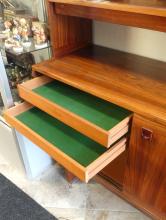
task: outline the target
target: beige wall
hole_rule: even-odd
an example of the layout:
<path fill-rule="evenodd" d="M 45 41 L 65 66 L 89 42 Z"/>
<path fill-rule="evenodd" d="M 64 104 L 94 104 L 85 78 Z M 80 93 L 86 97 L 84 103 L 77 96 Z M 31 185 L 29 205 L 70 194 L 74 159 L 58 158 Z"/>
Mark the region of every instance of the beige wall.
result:
<path fill-rule="evenodd" d="M 140 55 L 164 61 L 166 61 L 166 33 L 165 33 L 137 28 L 133 28 L 119 25 L 105 23 L 103 22 L 94 22 L 94 42 L 95 44 L 104 46 L 124 51 L 129 52 Z"/>

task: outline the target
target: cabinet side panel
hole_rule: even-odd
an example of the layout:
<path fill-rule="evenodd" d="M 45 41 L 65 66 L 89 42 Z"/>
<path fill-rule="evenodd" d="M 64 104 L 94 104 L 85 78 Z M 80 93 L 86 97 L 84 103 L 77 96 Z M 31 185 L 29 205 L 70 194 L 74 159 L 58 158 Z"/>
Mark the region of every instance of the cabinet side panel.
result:
<path fill-rule="evenodd" d="M 56 3 L 51 2 L 47 1 L 48 16 L 50 32 L 51 36 L 51 41 L 53 53 L 53 56 L 56 57 L 62 56 L 73 51 L 83 47 L 92 42 L 92 21 L 88 19 L 84 18 L 73 17 L 64 15 L 57 15 L 56 12 L 55 7 L 56 9 Z"/>

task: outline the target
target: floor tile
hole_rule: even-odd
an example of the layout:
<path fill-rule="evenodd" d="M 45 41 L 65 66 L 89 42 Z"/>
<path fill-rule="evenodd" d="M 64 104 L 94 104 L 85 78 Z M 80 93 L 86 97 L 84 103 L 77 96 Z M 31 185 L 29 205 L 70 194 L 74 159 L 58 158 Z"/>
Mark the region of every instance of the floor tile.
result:
<path fill-rule="evenodd" d="M 136 209 L 120 198 L 105 188 L 101 185 L 96 183 L 97 184 L 89 184 L 88 187 L 88 192 L 87 205 L 87 209 L 100 209 L 110 211 L 124 211 L 133 212 L 137 212 L 137 209 Z"/>
<path fill-rule="evenodd" d="M 149 218 L 143 214 L 139 212 L 113 212 L 112 210 L 112 212 L 104 210 L 87 210 L 85 218 L 85 220 L 150 220 L 150 218 Z"/>
<path fill-rule="evenodd" d="M 10 165 L 6 162 L 7 163 L 3 162 L 2 161 L 0 157 L 0 173 L 5 176 L 14 183 L 18 186 L 20 187 L 25 184 L 28 182 L 26 181 L 28 181 L 26 176 L 25 173 L 19 171 L 14 167 Z"/>
<path fill-rule="evenodd" d="M 73 184 L 69 184 L 64 177 L 63 173 L 63 169 L 57 166 L 55 166 L 50 170 L 42 177 L 39 180 L 33 181 L 30 188 L 26 186 L 25 185 L 24 191 L 31 195 L 35 200 L 44 206 L 50 207 L 61 208 L 76 208 L 76 209 L 80 208 L 82 209 L 86 207 L 87 193 L 87 189 L 86 184 L 81 183 L 78 181 L 74 182 Z"/>
<path fill-rule="evenodd" d="M 5 164 L 9 166 L 9 165 L 5 159 L 0 155 L 0 166 Z"/>
<path fill-rule="evenodd" d="M 47 210 L 52 214 L 59 220 L 85 220 L 85 209 L 68 209 L 48 208 L 47 206 Z"/>
<path fill-rule="evenodd" d="M 92 180 L 87 184 L 82 183 L 76 179 L 71 185 L 67 182 L 64 176 L 64 169 L 57 164 L 52 166 L 41 176 L 34 180 L 28 180 L 25 174 L 21 173 L 16 169 L 9 164 L 0 156 L 0 172 L 14 183 L 36 201 L 49 211 L 56 217 L 60 220 L 149 220 L 149 218 L 145 216 L 136 209 L 120 198 L 99 184 Z"/>
<path fill-rule="evenodd" d="M 109 211 L 103 210 L 98 211 L 96 210 L 88 210 L 86 211 L 85 220 L 108 220 L 109 215 Z"/>

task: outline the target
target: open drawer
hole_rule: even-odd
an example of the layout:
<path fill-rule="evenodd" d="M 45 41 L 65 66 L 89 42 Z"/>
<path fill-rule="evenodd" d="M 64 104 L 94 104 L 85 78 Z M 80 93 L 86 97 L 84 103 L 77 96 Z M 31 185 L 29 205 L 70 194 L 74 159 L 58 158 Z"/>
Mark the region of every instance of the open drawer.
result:
<path fill-rule="evenodd" d="M 18 86 L 19 92 L 20 97 L 54 117 L 83 134 L 87 136 L 95 141 L 108 148 L 125 134 L 129 131 L 129 124 L 131 116 L 131 112 L 127 110 L 108 102 L 103 100 L 84 92 L 65 84 L 47 77 L 46 76 L 42 76 L 29 81 Z"/>
<path fill-rule="evenodd" d="M 5 112 L 5 117 L 6 121 L 10 124 L 17 130 L 41 148 L 46 152 L 59 163 L 68 170 L 83 181 L 87 182 L 107 165 L 117 157 L 123 152 L 125 151 L 127 138 L 123 138 L 108 149 L 104 148 L 99 144 L 95 142 L 91 139 L 83 135 L 75 130 L 49 115 L 37 108 L 28 103 L 23 103 L 19 105 L 10 109 Z"/>

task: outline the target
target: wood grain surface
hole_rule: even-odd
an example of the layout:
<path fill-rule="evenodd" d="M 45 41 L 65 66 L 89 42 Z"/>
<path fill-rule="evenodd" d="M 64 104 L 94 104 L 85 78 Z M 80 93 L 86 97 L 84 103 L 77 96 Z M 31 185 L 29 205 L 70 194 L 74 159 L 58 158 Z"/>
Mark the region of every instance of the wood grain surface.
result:
<path fill-rule="evenodd" d="M 87 166 L 85 167 L 65 153 L 53 144 L 48 141 L 36 132 L 34 131 L 19 120 L 15 117 L 20 114 L 25 112 L 32 108 L 33 106 L 27 103 L 23 103 L 21 104 L 16 106 L 6 111 L 4 116 L 6 121 L 13 127 L 22 134 L 47 153 L 60 164 L 64 167 L 70 172 L 86 183 L 92 178 L 106 166 L 122 153 L 125 152 L 127 139 L 126 138 L 122 138 L 119 142 L 115 143 L 113 146 L 98 157 L 91 163 Z M 70 148 L 70 144 L 69 142 L 69 146 Z"/>
<path fill-rule="evenodd" d="M 46 84 L 49 82 L 51 82 L 51 78 L 50 78 L 43 76 L 42 77 L 38 77 L 22 84 L 18 86 L 19 94 L 21 98 L 35 106 L 44 111 L 55 118 L 56 118 L 69 126 L 73 128 L 92 139 L 104 146 L 108 148 L 119 139 L 126 133 L 129 131 L 130 123 L 132 114 L 126 114 L 126 117 L 120 121 L 113 127 L 111 129 L 111 123 L 110 125 L 110 129 L 108 130 L 101 127 L 100 126 L 93 123 L 84 117 L 82 117 L 75 113 L 70 110 L 68 110 L 64 107 L 63 106 L 44 97 L 43 96 L 36 93 L 32 90 L 34 89 L 41 86 Z M 116 108 L 112 108 L 112 112 L 111 110 L 109 118 L 111 118 L 111 117 L 116 119 L 116 117 L 111 116 L 111 112 L 113 115 L 116 110 Z M 103 120 L 104 110 L 101 116 L 103 118 L 100 120 Z M 77 101 L 81 103 L 81 96 L 79 96 L 80 100 Z M 118 114 L 122 114 L 119 110 Z M 72 95 L 70 100 L 72 101 Z M 104 105 L 103 106 L 103 108 L 106 108 Z M 99 105 L 99 100 L 97 100 Z M 110 107 L 111 109 L 111 104 Z"/>
<path fill-rule="evenodd" d="M 140 114 L 157 122 L 165 125 L 166 123 L 166 63 L 159 61 L 143 57 L 98 46 L 90 46 L 63 57 L 41 63 L 33 66 L 33 70 L 40 73 L 63 82 L 77 88 L 127 109 L 136 113 Z"/>
<path fill-rule="evenodd" d="M 49 24 L 51 40 L 52 51 L 53 53 L 53 57 L 58 57 L 71 52 L 82 47 L 86 46 L 87 44 L 92 42 L 92 21 L 88 19 L 79 18 L 75 17 L 59 15 L 55 13 L 55 9 L 53 4 L 51 2 L 47 1 L 48 20 Z"/>
<path fill-rule="evenodd" d="M 156 0 L 151 1 L 143 0 L 133 0 L 135 1 L 127 0 L 129 1 L 123 0 L 119 0 L 107 1 L 99 3 L 92 2 L 84 0 L 49 0 L 50 3 L 55 4 L 55 13 L 59 15 L 73 16 L 83 18 L 110 22 L 125 25 L 150 29 L 166 32 L 166 2 L 163 0 L 156 1 Z"/>
<path fill-rule="evenodd" d="M 124 186 L 124 190 L 129 194 L 136 198 L 138 202 L 150 210 L 158 215 L 158 219 L 166 220 L 166 177 L 165 173 L 166 169 L 166 132 L 165 127 L 144 119 L 144 118 L 137 116 L 133 117 L 133 123 L 132 127 L 131 136 L 127 166 L 125 177 Z M 142 136 L 142 128 L 150 130 L 152 133 L 152 139 L 148 139 Z"/>

